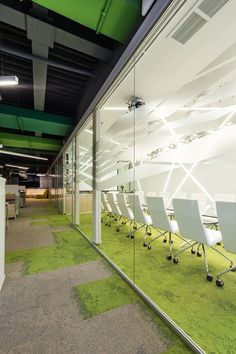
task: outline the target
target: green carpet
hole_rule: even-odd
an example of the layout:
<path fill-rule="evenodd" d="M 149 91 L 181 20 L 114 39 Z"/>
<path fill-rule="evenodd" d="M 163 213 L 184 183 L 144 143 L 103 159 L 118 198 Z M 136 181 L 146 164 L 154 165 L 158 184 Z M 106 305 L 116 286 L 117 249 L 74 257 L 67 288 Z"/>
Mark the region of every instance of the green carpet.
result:
<path fill-rule="evenodd" d="M 208 353 L 235 353 L 236 343 L 236 307 L 235 303 L 236 273 L 229 273 L 223 277 L 225 284 L 223 288 L 216 287 L 215 282 L 206 282 L 205 277 L 205 267 L 203 257 L 199 258 L 187 251 L 179 256 L 179 265 L 165 259 L 168 252 L 168 245 L 163 243 L 161 239 L 153 243 L 152 251 L 143 247 L 143 232 L 137 232 L 135 240 L 127 239 L 127 227 L 122 225 L 120 233 L 115 232 L 114 225 L 108 227 L 102 224 L 102 242 L 100 246 L 101 250 L 131 278 L 151 298 L 188 334 Z M 213 276 L 228 266 L 228 262 L 213 251 L 207 248 L 208 261 Z M 91 215 L 81 215 L 81 229 L 88 237 L 92 238 L 91 223 Z M 174 251 L 180 243 L 175 236 L 173 247 Z M 223 247 L 218 245 L 220 250 L 224 252 Z"/>
<path fill-rule="evenodd" d="M 67 230 L 69 231 L 56 232 L 55 234 L 56 246 L 45 247 L 36 249 L 23 250 L 11 252 L 6 252 L 6 263 L 10 263 L 18 261 L 25 261 L 25 269 L 24 273 L 27 275 L 34 274 L 40 272 L 44 272 L 77 264 L 84 263 L 95 260 L 100 258 L 96 251 L 92 249 L 86 240 L 79 236 L 77 230 Z"/>
<path fill-rule="evenodd" d="M 189 353 L 191 352 L 175 333 L 158 317 L 156 315 L 132 289 L 116 274 L 115 274 L 110 277 L 100 280 L 80 285 L 73 288 L 73 293 L 80 306 L 82 309 L 84 317 L 87 318 L 92 317 L 121 306 L 132 303 L 139 305 L 145 316 L 151 317 L 155 324 L 159 333 L 166 343 L 168 347 L 166 354 L 177 353 Z"/>
<path fill-rule="evenodd" d="M 40 221 L 34 221 L 30 224 L 33 226 L 34 225 L 42 225 L 47 224 L 51 226 L 52 227 L 63 226 L 70 225 L 71 223 L 71 222 L 66 216 L 58 214 L 55 214 L 55 210 L 54 213 L 45 214 L 37 215 L 32 216 L 32 219 L 40 219 Z"/>

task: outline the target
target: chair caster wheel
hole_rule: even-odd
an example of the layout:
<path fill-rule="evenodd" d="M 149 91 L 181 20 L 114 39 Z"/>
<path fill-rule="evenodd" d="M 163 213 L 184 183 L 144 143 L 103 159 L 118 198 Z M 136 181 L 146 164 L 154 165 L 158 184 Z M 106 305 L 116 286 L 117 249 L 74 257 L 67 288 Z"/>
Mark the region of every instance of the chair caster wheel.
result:
<path fill-rule="evenodd" d="M 134 239 L 134 235 L 131 235 L 130 238 L 133 239 Z"/>
<path fill-rule="evenodd" d="M 207 274 L 207 279 L 208 281 L 212 281 L 213 280 L 213 276 L 209 274 Z"/>
<path fill-rule="evenodd" d="M 145 241 L 143 244 L 144 247 L 147 247 L 148 245 Z"/>
<path fill-rule="evenodd" d="M 151 250 L 152 246 L 149 244 L 147 248 L 150 250 Z"/>
<path fill-rule="evenodd" d="M 219 242 L 215 243 L 220 246 L 221 244 L 221 242 Z"/>
<path fill-rule="evenodd" d="M 173 244 L 173 240 L 170 240 L 169 243 L 172 244 Z"/>
<path fill-rule="evenodd" d="M 121 229 L 116 229 L 117 232 L 121 231 L 119 230 Z"/>
<path fill-rule="evenodd" d="M 222 280 L 218 279 L 216 281 L 216 285 L 219 287 L 223 287 L 224 286 L 224 282 Z"/>
<path fill-rule="evenodd" d="M 193 249 L 191 249 L 191 253 L 194 254 L 197 252 Z"/>
<path fill-rule="evenodd" d="M 177 264 L 178 262 L 178 258 L 173 258 L 173 263 Z"/>
<path fill-rule="evenodd" d="M 130 234 L 129 234 L 125 237 L 130 238 Z"/>
<path fill-rule="evenodd" d="M 107 225 L 110 227 L 111 227 L 111 224 Z"/>
<path fill-rule="evenodd" d="M 167 243 L 167 239 L 163 239 L 163 243 Z"/>
<path fill-rule="evenodd" d="M 136 230 L 137 230 L 137 226 L 134 226 L 133 229 Z"/>
<path fill-rule="evenodd" d="M 202 255 L 202 253 L 201 252 L 197 252 L 197 257 L 201 257 Z"/>
<path fill-rule="evenodd" d="M 170 255 L 168 255 L 167 258 L 167 260 L 172 260 L 172 256 Z"/>
<path fill-rule="evenodd" d="M 152 235 L 151 232 L 148 232 L 147 235 L 150 236 Z"/>
<path fill-rule="evenodd" d="M 107 226 L 108 226 L 108 223 L 104 224 Z"/>
<path fill-rule="evenodd" d="M 232 272 L 236 272 L 236 267 L 234 266 L 235 267 L 231 266 L 230 265 L 231 271 Z"/>

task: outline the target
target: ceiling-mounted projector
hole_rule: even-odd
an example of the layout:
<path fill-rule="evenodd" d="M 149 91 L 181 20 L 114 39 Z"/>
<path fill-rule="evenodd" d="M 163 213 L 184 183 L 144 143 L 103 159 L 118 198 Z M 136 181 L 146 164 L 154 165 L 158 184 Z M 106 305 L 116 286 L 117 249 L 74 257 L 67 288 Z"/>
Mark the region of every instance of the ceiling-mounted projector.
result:
<path fill-rule="evenodd" d="M 129 111 L 131 111 L 140 107 L 144 105 L 145 105 L 145 103 L 141 98 L 137 97 L 135 97 L 135 96 L 131 98 L 128 103 L 128 107 Z"/>

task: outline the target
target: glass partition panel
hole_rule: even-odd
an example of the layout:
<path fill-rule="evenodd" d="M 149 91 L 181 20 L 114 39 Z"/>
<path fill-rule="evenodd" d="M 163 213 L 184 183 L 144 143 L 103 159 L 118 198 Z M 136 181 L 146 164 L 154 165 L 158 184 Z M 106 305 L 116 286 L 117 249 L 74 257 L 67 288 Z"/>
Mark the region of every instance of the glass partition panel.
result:
<path fill-rule="evenodd" d="M 131 69 L 126 74 L 113 88 L 112 92 L 109 96 L 96 112 L 96 127 L 94 127 L 95 136 L 96 190 L 97 196 L 100 201 L 100 206 L 97 205 L 98 221 L 101 219 L 101 231 L 99 247 L 130 279 L 134 280 L 134 229 L 137 225 L 134 224 L 134 211 L 131 199 L 134 191 L 134 133 L 135 129 L 134 111 L 130 105 L 134 97 L 134 70 L 131 61 Z"/>
<path fill-rule="evenodd" d="M 58 207 L 60 211 L 64 213 L 63 204 L 63 155 L 61 155 L 58 160 L 58 192 L 57 190 L 58 196 Z"/>
<path fill-rule="evenodd" d="M 80 230 L 88 237 L 92 240 L 93 236 L 93 175 L 92 177 L 93 172 L 92 168 L 93 160 L 93 123 L 90 117 L 88 124 L 80 130 L 75 139 L 76 143 L 76 168 L 75 191 L 75 224 L 79 226 Z"/>
<path fill-rule="evenodd" d="M 236 277 L 232 271 L 218 277 L 219 273 L 231 265 L 229 259 L 235 262 L 235 251 L 233 238 L 228 244 L 225 230 L 234 229 L 235 217 L 233 203 L 215 205 L 215 200 L 236 202 L 235 184 L 236 118 L 235 110 L 236 64 L 235 15 L 236 1 L 221 2 L 221 6 L 214 6 L 215 2 L 199 1 L 187 1 L 151 44 L 147 44 L 146 50 L 135 66 L 135 96 L 142 103 L 135 111 L 135 183 L 132 188 L 139 195 L 145 216 L 145 232 L 135 232 L 135 283 L 188 334 L 206 353 L 229 353 L 234 351 L 236 340 L 236 333 L 228 329 L 236 327 L 234 296 L 236 287 Z"/>
<path fill-rule="evenodd" d="M 65 205 L 64 206 L 64 212 L 72 222 L 73 204 L 73 182 L 74 178 L 73 159 L 73 141 L 68 147 L 65 152 L 64 155 L 64 189 L 65 197 L 64 201 Z"/>

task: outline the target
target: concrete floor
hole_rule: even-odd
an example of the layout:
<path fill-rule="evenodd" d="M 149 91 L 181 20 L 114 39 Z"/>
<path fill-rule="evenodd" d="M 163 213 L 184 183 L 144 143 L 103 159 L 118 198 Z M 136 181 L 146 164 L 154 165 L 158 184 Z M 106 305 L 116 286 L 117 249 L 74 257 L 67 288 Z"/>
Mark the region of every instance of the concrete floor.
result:
<path fill-rule="evenodd" d="M 105 278 L 111 275 L 110 270 L 99 260 L 83 264 L 29 276 L 22 275 L 24 265 L 20 261 L 6 266 L 6 278 L 0 296 L 0 354 L 93 354 L 111 354 L 115 353 L 155 354 L 164 352 L 167 348 L 166 342 L 158 332 L 157 328 L 151 319 L 145 315 L 138 305 L 132 304 L 126 305 L 85 320 L 78 304 L 72 295 L 72 287 L 84 283 Z M 7 246 L 9 250 L 46 246 L 53 243 L 53 229 L 41 224 L 36 234 L 36 226 L 31 226 L 30 211 L 28 216 L 20 217 L 15 221 L 11 223 L 8 235 Z M 31 201 L 23 214 L 27 214 L 29 209 L 37 208 L 39 215 L 42 202 Z"/>

